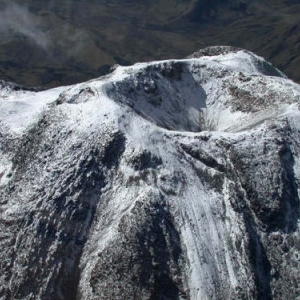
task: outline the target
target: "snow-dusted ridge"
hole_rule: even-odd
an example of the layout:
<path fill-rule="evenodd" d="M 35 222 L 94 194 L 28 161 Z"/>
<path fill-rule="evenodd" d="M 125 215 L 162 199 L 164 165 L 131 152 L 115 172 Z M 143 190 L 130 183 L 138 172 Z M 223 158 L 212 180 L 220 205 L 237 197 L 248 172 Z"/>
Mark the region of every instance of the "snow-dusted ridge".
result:
<path fill-rule="evenodd" d="M 186 59 L 143 63 L 127 67 L 118 67 L 109 75 L 80 84 L 40 92 L 17 90 L 4 86 L 0 92 L 0 237 L 0 299 L 267 299 L 298 298 L 300 294 L 298 285 L 300 245 L 299 226 L 299 174 L 300 87 L 258 56 L 244 50 L 225 47 L 213 47 L 199 52 Z"/>
<path fill-rule="evenodd" d="M 283 103 L 289 104 L 299 97 L 299 86 L 286 79 L 283 74 L 261 58 L 247 51 L 232 48 L 232 52 L 227 52 L 221 47 L 218 51 L 211 47 L 212 54 L 220 55 L 202 55 L 198 58 L 192 58 L 181 60 L 170 60 L 148 63 L 140 63 L 127 67 L 118 67 L 111 75 L 72 87 L 62 87 L 36 93 L 31 91 L 13 90 L 3 88 L 1 92 L 1 121 L 7 124 L 14 131 L 19 131 L 27 127 L 42 110 L 62 93 L 61 97 L 69 97 L 68 103 L 84 101 L 107 96 L 117 102 L 128 105 L 141 115 L 164 127 L 175 130 L 194 131 L 200 131 L 207 126 L 209 130 L 224 131 L 228 128 L 239 127 L 240 118 L 247 118 L 249 112 L 257 112 L 261 113 L 263 108 L 269 110 Z M 265 77 L 269 74 L 283 77 L 282 79 L 271 76 Z M 254 89 L 256 95 L 251 95 Z M 246 100 L 243 104 L 242 98 Z"/>

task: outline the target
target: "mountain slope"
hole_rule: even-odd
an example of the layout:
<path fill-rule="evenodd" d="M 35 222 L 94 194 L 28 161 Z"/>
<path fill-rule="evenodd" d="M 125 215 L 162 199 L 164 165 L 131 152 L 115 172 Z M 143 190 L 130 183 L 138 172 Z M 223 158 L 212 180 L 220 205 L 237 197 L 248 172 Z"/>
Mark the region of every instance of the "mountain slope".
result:
<path fill-rule="evenodd" d="M 25 91 L 3 82 L 1 90 L 0 165 L 1 202 L 0 229 L 1 299 L 260 299 L 295 299 L 300 296 L 299 282 L 299 140 L 300 116 L 299 112 L 300 86 L 287 79 L 283 74 L 261 58 L 247 51 L 233 48 L 215 47 L 193 54 L 191 58 L 138 64 L 128 67 L 119 67 L 111 74 L 82 84 L 41 92 Z"/>
<path fill-rule="evenodd" d="M 139 0 L 121 1 L 102 1 L 67 0 L 63 1 L 51 0 L 29 0 L 25 2 L 21 0 L 0 0 L 0 77 L 27 86 L 45 86 L 50 87 L 80 82 L 108 73 L 110 67 L 116 63 L 126 65 L 141 61 L 174 58 L 182 58 L 203 47 L 215 45 L 231 45 L 247 49 L 265 57 L 295 81 L 300 81 L 299 66 L 299 50 L 300 32 L 299 28 L 300 10 L 298 1 L 276 0 L 250 1 L 242 0 L 216 0 L 212 1 L 196 0 L 159 0 L 144 2 Z"/>

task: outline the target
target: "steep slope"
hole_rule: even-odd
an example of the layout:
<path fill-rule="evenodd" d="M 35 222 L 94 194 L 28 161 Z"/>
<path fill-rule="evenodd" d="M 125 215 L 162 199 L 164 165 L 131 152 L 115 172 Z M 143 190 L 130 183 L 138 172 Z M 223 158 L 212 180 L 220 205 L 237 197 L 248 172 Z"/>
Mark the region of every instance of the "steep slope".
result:
<path fill-rule="evenodd" d="M 287 79 L 283 74 L 261 58 L 244 50 L 222 47 L 215 47 L 193 54 L 191 58 L 138 64 L 128 67 L 119 67 L 111 74 L 82 84 L 41 92 L 18 90 L 14 85 L 2 83 L 0 105 L 0 202 L 0 267 L 0 299 L 278 299 L 297 299 L 300 295 L 298 283 L 300 278 L 299 197 L 300 114 L 299 110 L 300 86 Z"/>

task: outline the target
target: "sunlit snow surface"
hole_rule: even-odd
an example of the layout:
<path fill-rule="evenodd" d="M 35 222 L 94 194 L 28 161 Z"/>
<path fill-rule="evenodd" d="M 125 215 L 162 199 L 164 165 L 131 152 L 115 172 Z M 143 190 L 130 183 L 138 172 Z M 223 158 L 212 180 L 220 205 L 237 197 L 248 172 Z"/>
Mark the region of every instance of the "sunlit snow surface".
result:
<path fill-rule="evenodd" d="M 245 51 L 215 56 L 206 56 L 196 59 L 164 61 L 149 63 L 141 63 L 128 67 L 118 67 L 114 72 L 106 78 L 92 81 L 72 87 L 62 87 L 40 92 L 2 90 L 0 96 L 0 120 L 14 132 L 18 133 L 25 129 L 32 123 L 36 122 L 38 117 L 43 110 L 47 110 L 47 105 L 57 99 L 61 93 L 72 93 L 90 86 L 91 90 L 89 97 L 97 101 L 105 99 L 107 86 L 120 82 L 140 72 L 145 73 L 147 68 L 175 63 L 184 64 L 190 73 L 190 78 L 183 78 L 184 85 L 180 82 L 180 93 L 185 92 L 185 98 L 181 100 L 187 106 L 184 112 L 193 121 L 198 118 L 199 111 L 203 111 L 206 118 L 210 120 L 214 126 L 214 131 L 237 131 L 244 126 L 245 121 L 249 121 L 254 124 L 265 119 L 266 115 L 270 117 L 276 116 L 277 112 L 273 110 L 280 104 L 289 104 L 294 103 L 294 99 L 300 100 L 300 87 L 291 81 L 284 78 L 263 76 L 264 72 L 257 63 L 263 59 Z M 227 85 L 230 83 L 239 88 L 243 88 L 251 93 L 255 91 L 256 96 L 262 95 L 262 100 L 268 103 L 262 112 L 259 106 L 258 112 L 253 115 L 233 110 L 229 102 L 228 89 L 224 89 L 224 81 Z M 203 89 L 203 95 L 193 94 L 195 84 Z M 280 95 L 272 95 L 272 99 L 264 99 L 267 95 L 268 88 Z M 155 113 L 162 114 L 169 114 L 159 107 Z M 243 80 L 243 76 L 252 75 L 251 81 Z M 171 99 L 166 99 L 168 105 L 175 105 Z M 195 99 L 196 105 L 189 103 L 190 99 Z M 143 106 L 149 104 L 141 101 L 138 105 Z M 187 117 L 180 112 L 180 118 Z M 263 86 L 259 85 L 263 80 Z M 153 105 L 150 109 L 156 109 Z M 180 128 L 180 124 L 176 125 Z M 145 85 L 149 84 L 150 80 Z"/>
<path fill-rule="evenodd" d="M 252 152 L 253 145 L 278 139 L 276 133 L 270 133 L 270 128 L 283 126 L 284 122 L 289 121 L 293 138 L 298 140 L 290 149 L 293 154 L 295 178 L 299 181 L 300 169 L 298 151 L 300 122 L 299 104 L 300 98 L 300 86 L 283 77 L 266 76 L 267 70 L 263 70 L 262 59 L 248 52 L 241 50 L 234 53 L 181 60 L 171 60 L 138 64 L 128 67 L 118 67 L 112 74 L 80 84 L 38 92 L 2 90 L 0 100 L 0 137 L 4 139 L 4 133 L 9 135 L 8 140 L 16 144 L 46 116 L 49 127 L 44 138 L 45 150 L 36 149 L 47 156 L 47 147 L 51 148 L 53 143 L 57 143 L 49 159 L 43 158 L 44 166 L 30 164 L 20 181 L 27 185 L 16 192 L 16 196 L 1 204 L 1 218 L 8 222 L 25 212 L 36 211 L 37 204 L 34 200 L 40 187 L 44 198 L 37 200 L 42 207 L 44 199 L 57 198 L 64 192 L 61 187 L 68 184 L 68 178 L 79 172 L 84 155 L 94 148 L 104 149 L 116 132 L 121 132 L 126 138 L 126 144 L 117 168 L 106 171 L 112 180 L 101 191 L 101 203 L 109 203 L 105 208 L 96 197 L 90 207 L 96 207 L 95 218 L 90 210 L 78 232 L 88 238 L 81 253 L 74 250 L 74 255 L 79 255 L 80 277 L 78 288 L 82 299 L 99 299 L 90 282 L 100 255 L 112 242 L 118 240 L 120 221 L 129 215 L 138 203 L 152 202 L 161 194 L 166 199 L 182 242 L 182 248 L 186 257 L 183 269 L 184 285 L 191 299 L 235 299 L 242 288 L 247 299 L 255 289 L 256 280 L 251 270 L 246 266 L 250 265 L 246 247 L 249 238 L 243 215 L 233 208 L 232 199 L 237 199 L 235 188 L 242 185 L 233 181 L 236 175 L 226 176 L 222 168 L 233 171 L 234 167 L 230 145 L 237 145 Z M 46 262 L 45 278 L 38 283 L 44 286 L 37 289 L 36 299 L 42 299 L 47 286 L 51 285 L 57 265 L 51 264 L 51 257 L 59 256 L 59 243 L 56 239 L 49 247 Z M 162 159 L 156 170 L 147 172 L 146 179 L 141 179 L 141 170 L 133 168 L 132 161 L 145 150 Z M 0 147 L 0 185 L 4 189 L 15 176 L 12 161 L 14 150 L 6 152 Z M 13 264 L 10 277 L 10 289 L 18 285 L 18 276 L 24 272 L 17 269 L 24 261 L 20 257 Z M 69 270 L 79 263 L 68 256 Z M 49 220 L 55 224 L 60 224 L 54 213 L 49 215 Z M 222 183 L 215 186 L 213 179 L 219 176 Z M 63 288 L 58 285 L 58 296 L 62 299 Z M 29 237 L 24 243 L 28 248 L 32 248 Z M 82 149 L 77 156 L 73 157 L 74 149 Z M 25 238 L 23 233 L 17 234 L 16 240 Z M 64 232 L 64 228 L 59 228 L 57 235 Z M 205 181 L 206 177 L 212 178 L 212 183 Z M 74 187 L 70 184 L 69 190 L 76 189 L 76 182 Z M 59 183 L 55 181 L 56 176 L 62 179 Z M 1 277 L 3 286 L 7 280 Z M 66 202 L 73 202 L 68 196 Z M 197 150 L 201 158 L 197 160 Z M 269 153 L 275 153 L 273 147 Z"/>
<path fill-rule="evenodd" d="M 13 131 L 18 133 L 22 131 L 32 123 L 36 122 L 39 114 L 45 109 L 47 108 L 47 105 L 57 99 L 59 95 L 66 88 L 57 88 L 46 91 L 40 92 L 39 93 L 26 91 L 8 91 L 0 93 L 0 120 L 6 125 Z"/>

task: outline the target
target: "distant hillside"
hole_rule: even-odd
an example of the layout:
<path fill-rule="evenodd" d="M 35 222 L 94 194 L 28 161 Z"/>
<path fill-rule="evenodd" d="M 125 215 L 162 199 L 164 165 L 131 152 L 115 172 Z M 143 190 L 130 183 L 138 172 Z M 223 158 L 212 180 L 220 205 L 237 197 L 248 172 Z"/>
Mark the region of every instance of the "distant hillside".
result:
<path fill-rule="evenodd" d="M 147 61 L 172 57 L 181 58 L 201 48 L 211 45 L 231 45 L 249 49 L 263 56 L 296 81 L 300 82 L 300 72 L 298 68 L 300 60 L 300 5 L 298 1 L 278 0 L 248 1 L 244 0 L 185 0 L 158 0 L 147 2 L 136 0 L 127 1 L 83 0 L 48 1 L 44 0 L 14 1 L 0 0 L 0 78 L 26 85 L 54 86 L 82 81 L 105 74 L 114 63 L 125 65 L 140 61 Z"/>

